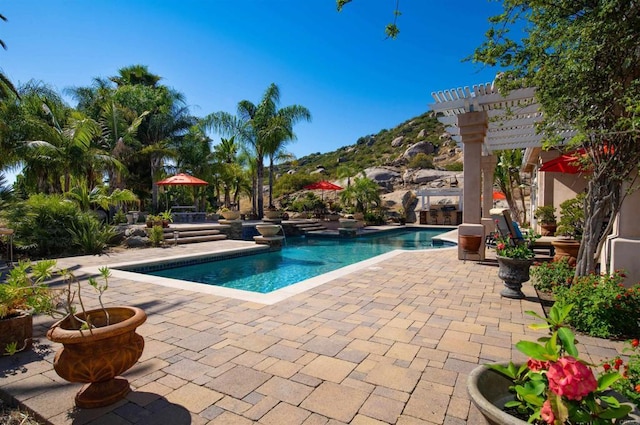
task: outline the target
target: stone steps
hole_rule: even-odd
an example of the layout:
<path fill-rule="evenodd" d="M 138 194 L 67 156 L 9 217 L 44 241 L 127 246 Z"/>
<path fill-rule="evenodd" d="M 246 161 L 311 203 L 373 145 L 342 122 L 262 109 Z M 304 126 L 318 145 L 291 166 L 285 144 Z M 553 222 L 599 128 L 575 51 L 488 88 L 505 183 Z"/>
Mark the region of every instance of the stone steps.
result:
<path fill-rule="evenodd" d="M 177 244 L 183 244 L 213 241 L 227 239 L 227 235 L 222 233 L 221 232 L 221 225 L 186 225 L 182 226 L 172 226 L 164 229 L 164 238 L 166 243 L 170 244 L 174 244 L 174 232 L 178 232 Z"/>
<path fill-rule="evenodd" d="M 315 231 L 327 230 L 327 228 L 322 224 L 318 222 L 319 223 L 308 222 L 310 223 L 304 223 L 296 224 L 297 228 L 304 233 Z"/>

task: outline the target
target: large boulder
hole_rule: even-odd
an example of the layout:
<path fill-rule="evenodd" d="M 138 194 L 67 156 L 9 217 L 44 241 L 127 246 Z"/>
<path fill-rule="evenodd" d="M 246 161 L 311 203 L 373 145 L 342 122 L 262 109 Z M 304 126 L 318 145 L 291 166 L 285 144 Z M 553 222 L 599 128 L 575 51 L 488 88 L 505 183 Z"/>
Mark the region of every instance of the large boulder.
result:
<path fill-rule="evenodd" d="M 395 147 L 399 147 L 403 144 L 404 136 L 398 136 L 400 137 L 397 137 L 391 142 L 391 146 L 395 148 Z"/>
<path fill-rule="evenodd" d="M 125 245 L 129 248 L 139 248 L 148 246 L 150 243 L 149 238 L 145 237 L 137 236 L 133 236 L 128 238 L 125 240 Z"/>
<path fill-rule="evenodd" d="M 403 159 L 409 160 L 414 157 L 420 153 L 423 153 L 427 155 L 432 155 L 436 150 L 435 146 L 430 142 L 425 141 L 421 141 L 408 147 L 405 151 L 402 156 Z"/>
<path fill-rule="evenodd" d="M 394 170 L 384 167 L 372 167 L 364 170 L 366 177 L 374 181 L 379 184 L 382 183 L 387 183 L 391 181 L 397 180 L 401 177 L 400 173 Z"/>

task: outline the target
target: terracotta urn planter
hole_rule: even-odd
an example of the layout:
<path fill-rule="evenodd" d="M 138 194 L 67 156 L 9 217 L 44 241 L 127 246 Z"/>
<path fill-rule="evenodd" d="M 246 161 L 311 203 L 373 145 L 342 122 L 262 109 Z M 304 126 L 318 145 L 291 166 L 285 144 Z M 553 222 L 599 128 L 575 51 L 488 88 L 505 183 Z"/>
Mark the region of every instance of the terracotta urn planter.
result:
<path fill-rule="evenodd" d="M 482 242 L 482 236 L 478 235 L 459 235 L 458 238 L 460 246 L 463 251 L 467 253 L 478 253 Z"/>
<path fill-rule="evenodd" d="M 540 225 L 541 231 L 541 235 L 544 236 L 554 236 L 557 228 L 557 225 L 554 223 L 541 223 Z"/>
<path fill-rule="evenodd" d="M 580 246 L 580 241 L 572 239 L 559 239 L 551 242 L 554 248 L 555 252 L 554 261 L 560 261 L 563 257 L 567 257 L 569 265 L 574 266 L 576 263 L 579 250 Z"/>
<path fill-rule="evenodd" d="M 58 375 L 68 381 L 86 383 L 75 397 L 76 407 L 93 408 L 109 405 L 123 398 L 131 390 L 128 381 L 118 376 L 134 365 L 141 356 L 144 346 L 144 338 L 136 333 L 136 329 L 146 321 L 146 313 L 137 307 L 112 307 L 107 309 L 111 324 L 104 326 L 106 322 L 104 311 L 100 309 L 87 311 L 86 314 L 77 314 L 83 321 L 88 315 L 96 328 L 88 330 L 78 330 L 68 317 L 54 324 L 47 333 L 47 338 L 54 342 L 62 343 L 63 347 L 56 354 L 54 360 L 54 368 Z"/>
<path fill-rule="evenodd" d="M 32 344 L 33 324 L 32 314 L 28 311 L 20 311 L 19 314 L 13 316 L 0 319 L 0 355 L 4 354 L 8 346 L 13 343 L 16 343 L 16 350 L 26 350 L 30 349 Z"/>
<path fill-rule="evenodd" d="M 525 296 L 521 289 L 523 283 L 529 280 L 529 271 L 532 264 L 532 260 L 524 259 L 517 259 L 500 256 L 496 256 L 499 265 L 498 276 L 504 283 L 505 288 L 500 293 L 500 295 L 507 298 L 520 299 L 524 298 Z"/>
<path fill-rule="evenodd" d="M 279 233 L 281 226 L 277 225 L 269 224 L 259 224 L 255 226 L 257 230 L 262 236 L 267 237 L 272 237 Z"/>

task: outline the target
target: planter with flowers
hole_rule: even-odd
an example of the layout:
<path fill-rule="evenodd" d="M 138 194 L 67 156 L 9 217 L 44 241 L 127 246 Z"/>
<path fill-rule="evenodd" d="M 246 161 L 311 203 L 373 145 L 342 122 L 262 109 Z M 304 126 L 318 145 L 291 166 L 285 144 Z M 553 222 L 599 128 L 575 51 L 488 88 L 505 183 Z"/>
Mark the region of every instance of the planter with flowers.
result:
<path fill-rule="evenodd" d="M 530 246 L 539 236 L 530 229 L 522 240 L 517 240 L 501 238 L 497 238 L 496 249 L 496 256 L 499 266 L 498 277 L 504 282 L 505 288 L 500 292 L 501 296 L 508 298 L 519 299 L 526 297 L 521 289 L 523 283 L 529 280 L 529 270 L 532 264 L 535 255 Z"/>
<path fill-rule="evenodd" d="M 527 313 L 539 318 L 546 323 L 532 325 L 531 328 L 552 330 L 551 335 L 541 338 L 537 342 L 519 341 L 515 347 L 530 358 L 526 364 L 517 365 L 511 362 L 482 365 L 473 370 L 468 379 L 468 391 L 472 401 L 491 423 L 498 424 L 567 424 L 587 423 L 600 424 L 620 423 L 624 420 L 636 417 L 638 409 L 610 388 L 624 376 L 617 370 L 608 370 L 596 378 L 589 364 L 579 358 L 574 333 L 563 324 L 573 306 L 553 307 L 547 319 L 531 311 Z"/>

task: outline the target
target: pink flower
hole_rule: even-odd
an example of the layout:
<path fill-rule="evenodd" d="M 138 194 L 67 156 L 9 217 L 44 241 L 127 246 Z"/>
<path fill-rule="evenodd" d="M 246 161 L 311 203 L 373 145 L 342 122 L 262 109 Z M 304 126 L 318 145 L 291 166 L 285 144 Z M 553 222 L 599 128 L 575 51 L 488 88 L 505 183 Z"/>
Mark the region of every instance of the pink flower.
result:
<path fill-rule="evenodd" d="M 549 362 L 532 359 L 530 358 L 527 363 L 528 368 L 532 371 L 535 372 L 548 369 L 549 365 Z"/>
<path fill-rule="evenodd" d="M 579 400 L 597 389 L 597 382 L 590 368 L 581 362 L 570 356 L 566 356 L 559 359 L 551 364 L 547 373 L 547 377 L 549 382 L 549 387 L 555 394 L 566 397 L 570 400 Z"/>
<path fill-rule="evenodd" d="M 551 406 L 550 400 L 547 399 L 543 404 L 540 413 L 542 419 L 549 424 L 553 424 L 555 422 L 555 418 L 554 413 Z"/>

